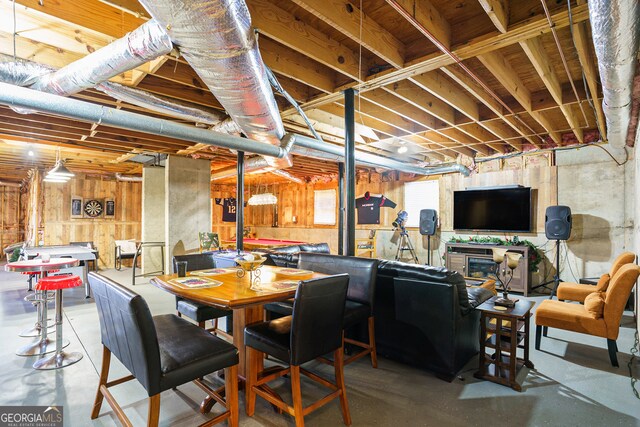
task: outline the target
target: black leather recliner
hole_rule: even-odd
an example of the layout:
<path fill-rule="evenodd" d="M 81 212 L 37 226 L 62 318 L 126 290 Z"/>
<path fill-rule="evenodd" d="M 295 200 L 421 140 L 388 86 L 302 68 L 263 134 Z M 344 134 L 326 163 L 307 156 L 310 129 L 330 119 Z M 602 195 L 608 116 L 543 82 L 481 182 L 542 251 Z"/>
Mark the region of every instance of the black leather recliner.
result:
<path fill-rule="evenodd" d="M 228 325 L 232 315 L 232 311 L 226 309 L 214 307 L 176 296 L 176 309 L 179 317 L 183 315 L 197 322 L 200 327 L 205 328 L 205 323 L 208 319 L 213 321 L 213 328 L 209 330 L 216 334 L 231 339 L 231 335 L 224 331 L 218 328 L 218 319 L 222 317 L 228 317 Z M 217 267 L 213 253 L 200 253 L 198 254 L 176 255 L 173 258 L 173 273 L 177 272 L 177 262 L 182 261 L 187 261 L 187 271 L 192 271 L 210 269 Z"/>
<path fill-rule="evenodd" d="M 247 326 L 244 332 L 244 337 L 250 369 L 247 375 L 246 413 L 250 416 L 254 414 L 256 394 L 266 399 L 284 411 L 294 415 L 297 426 L 304 425 L 303 419 L 305 412 L 311 412 L 311 407 L 319 408 L 330 399 L 340 398 L 344 423 L 349 426 L 351 422 L 346 395 L 343 370 L 342 331 L 345 303 L 349 278 L 346 273 L 317 279 L 302 281 L 297 289 L 291 316 Z M 323 385 L 331 388 L 332 393 L 319 401 L 303 409 L 300 382 L 301 373 Z M 300 367 L 304 363 L 308 362 L 330 352 L 334 353 L 336 383 L 334 384 Z M 293 406 L 287 404 L 265 388 L 265 383 L 290 373 L 293 402 Z M 288 364 L 290 367 L 275 371 L 270 367 L 268 375 L 261 375 L 255 369 L 262 358 L 262 353 L 266 353 Z M 321 401 L 325 401 L 320 405 L 315 405 Z"/>
<path fill-rule="evenodd" d="M 237 371 L 239 360 L 238 351 L 235 346 L 174 315 L 152 315 L 144 299 L 134 292 L 98 273 L 91 272 L 88 277 L 95 299 L 100 321 L 103 356 L 98 391 L 91 416 L 92 420 L 98 417 L 104 396 L 112 406 L 122 425 L 131 425 L 107 388 L 135 378 L 142 384 L 149 396 L 149 425 L 157 425 L 160 406 L 160 393 L 191 381 L 196 382 L 210 397 L 214 395 L 227 405 L 227 411 L 213 420 L 221 421 L 229 417 L 229 425 L 238 426 L 238 404 Z M 226 401 L 202 381 L 203 376 L 225 368 L 225 387 Z M 131 378 L 124 378 L 108 382 L 111 353 L 133 374 Z"/>
<path fill-rule="evenodd" d="M 479 325 L 480 313 L 473 308 L 493 296 L 490 291 L 482 288 L 467 288 L 463 276 L 454 271 L 449 271 L 444 268 L 409 264 L 395 261 L 382 260 L 378 266 L 377 284 L 374 308 L 377 350 L 379 355 L 434 372 L 440 377 L 449 381 L 453 380 L 462 368 L 479 350 Z"/>

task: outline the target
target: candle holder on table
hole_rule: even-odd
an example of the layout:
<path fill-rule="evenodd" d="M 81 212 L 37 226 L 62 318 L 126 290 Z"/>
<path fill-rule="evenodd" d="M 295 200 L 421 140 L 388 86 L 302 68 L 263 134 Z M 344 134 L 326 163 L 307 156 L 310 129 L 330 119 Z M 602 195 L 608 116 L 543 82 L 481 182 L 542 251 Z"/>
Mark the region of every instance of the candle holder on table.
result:
<path fill-rule="evenodd" d="M 514 270 L 518 267 L 519 261 L 522 256 L 522 253 L 512 252 L 508 252 L 508 248 L 493 248 L 493 260 L 495 263 L 495 269 L 494 274 L 498 283 L 502 286 L 502 297 L 495 300 L 494 305 L 506 307 L 514 307 L 517 300 L 511 300 L 508 295 L 509 285 L 513 277 Z M 504 262 L 505 256 L 507 259 L 507 265 L 510 270 L 504 269 L 500 270 L 500 265 Z M 499 277 L 502 273 L 502 279 Z"/>
<path fill-rule="evenodd" d="M 255 291 L 260 289 L 260 284 L 261 280 L 260 278 L 261 272 L 260 268 L 262 264 L 266 261 L 266 258 L 259 255 L 253 257 L 253 259 L 239 258 L 235 260 L 239 267 L 236 273 L 239 278 L 244 277 L 248 271 L 250 278 L 250 289 Z"/>

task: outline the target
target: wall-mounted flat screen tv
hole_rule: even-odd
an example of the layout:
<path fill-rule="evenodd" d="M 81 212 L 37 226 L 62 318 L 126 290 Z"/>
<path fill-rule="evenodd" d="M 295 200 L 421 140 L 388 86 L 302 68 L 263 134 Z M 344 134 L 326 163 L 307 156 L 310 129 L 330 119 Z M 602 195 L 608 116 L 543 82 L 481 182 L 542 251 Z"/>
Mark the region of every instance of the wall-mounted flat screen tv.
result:
<path fill-rule="evenodd" d="M 508 187 L 506 188 L 497 188 L 477 189 L 454 192 L 453 208 L 454 230 L 492 231 L 509 232 L 531 232 L 532 189 L 528 187 Z"/>

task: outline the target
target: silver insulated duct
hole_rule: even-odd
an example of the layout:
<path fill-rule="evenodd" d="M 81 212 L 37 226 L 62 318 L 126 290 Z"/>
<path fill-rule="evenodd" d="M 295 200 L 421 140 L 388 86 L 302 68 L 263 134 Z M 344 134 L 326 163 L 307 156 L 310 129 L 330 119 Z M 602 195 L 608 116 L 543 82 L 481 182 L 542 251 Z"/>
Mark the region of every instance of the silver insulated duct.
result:
<path fill-rule="evenodd" d="M 217 0 L 201 1 L 183 0 L 141 0 L 140 2 L 151 15 L 166 28 L 173 42 L 179 49 L 182 55 L 197 73 L 226 111 L 250 139 L 280 146 L 280 140 L 284 135 L 284 129 L 252 28 L 250 15 L 244 0 Z M 292 166 L 288 156 L 283 159 L 267 159 L 271 167 L 283 167 Z"/>
<path fill-rule="evenodd" d="M 603 89 L 603 108 L 607 123 L 607 133 L 609 141 L 612 145 L 621 147 L 625 145 L 630 120 L 632 96 L 632 88 L 640 35 L 640 8 L 638 0 L 588 0 L 594 46 L 598 61 L 600 77 Z"/>
<path fill-rule="evenodd" d="M 157 22 L 151 20 L 140 26 L 140 27 L 108 45 L 52 73 L 40 77 L 30 88 L 63 96 L 70 95 L 95 86 L 121 73 L 137 67 L 153 59 L 171 52 L 173 47 L 170 38 Z"/>

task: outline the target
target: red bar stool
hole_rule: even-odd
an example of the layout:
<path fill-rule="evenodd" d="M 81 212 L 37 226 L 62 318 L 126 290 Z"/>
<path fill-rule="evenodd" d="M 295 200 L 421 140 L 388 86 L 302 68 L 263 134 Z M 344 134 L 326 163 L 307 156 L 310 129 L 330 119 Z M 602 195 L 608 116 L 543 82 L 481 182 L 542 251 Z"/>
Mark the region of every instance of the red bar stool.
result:
<path fill-rule="evenodd" d="M 47 291 L 56 291 L 55 297 L 56 305 L 56 351 L 52 356 L 38 361 L 33 365 L 34 369 L 46 370 L 61 368 L 75 363 L 82 359 L 83 355 L 78 352 L 67 353 L 62 351 L 63 346 L 62 327 L 62 290 L 69 288 L 81 286 L 82 282 L 81 278 L 77 276 L 65 275 L 53 276 L 41 278 L 36 286 L 36 290 Z"/>

